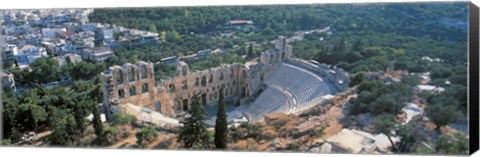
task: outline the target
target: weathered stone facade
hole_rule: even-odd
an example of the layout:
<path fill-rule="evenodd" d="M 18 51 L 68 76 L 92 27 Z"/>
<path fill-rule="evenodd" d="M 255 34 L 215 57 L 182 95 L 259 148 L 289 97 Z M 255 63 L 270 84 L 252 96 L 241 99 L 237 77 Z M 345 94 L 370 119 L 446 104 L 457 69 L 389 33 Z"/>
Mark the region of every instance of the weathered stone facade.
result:
<path fill-rule="evenodd" d="M 257 64 L 252 64 L 248 66 L 236 63 L 208 69 L 203 71 L 194 72 L 190 72 L 187 64 L 183 62 L 177 63 L 177 76 L 172 78 L 155 82 L 154 76 L 153 63 L 148 63 L 140 61 L 135 64 L 125 64 L 122 66 L 116 66 L 110 67 L 108 71 L 102 74 L 103 80 L 104 103 L 108 110 L 116 104 L 129 103 L 148 108 L 170 117 L 180 116 L 187 110 L 191 108 L 191 98 L 196 95 L 200 96 L 202 103 L 208 105 L 216 105 L 219 97 L 218 93 L 221 86 L 225 87 L 224 94 L 228 104 L 242 105 L 252 101 L 260 92 L 263 87 L 263 79 L 267 77 L 277 63 L 286 62 L 293 62 L 297 64 L 303 65 L 307 68 L 312 68 L 312 64 L 299 59 L 291 58 L 292 54 L 292 47 L 286 43 L 286 37 L 281 36 L 276 40 L 275 49 L 264 52 L 257 60 Z M 332 75 L 328 79 L 339 79 L 337 75 Z M 332 71 L 338 71 L 338 69 L 332 69 Z M 110 112 L 109 117 L 112 117 Z"/>

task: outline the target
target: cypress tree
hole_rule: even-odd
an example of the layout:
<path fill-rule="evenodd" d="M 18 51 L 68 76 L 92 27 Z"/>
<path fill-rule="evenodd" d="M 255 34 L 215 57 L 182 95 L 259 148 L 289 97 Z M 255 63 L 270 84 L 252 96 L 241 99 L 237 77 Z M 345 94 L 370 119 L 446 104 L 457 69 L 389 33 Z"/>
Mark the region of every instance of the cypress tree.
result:
<path fill-rule="evenodd" d="M 221 149 L 225 149 L 227 146 L 227 133 L 228 129 L 227 116 L 225 109 L 226 103 L 224 97 L 224 87 L 222 86 L 219 92 L 219 99 L 218 106 L 217 117 L 215 127 L 215 136 L 214 141 L 216 148 Z"/>
<path fill-rule="evenodd" d="M 94 107 L 93 110 L 93 124 L 95 131 L 96 136 L 97 134 L 97 138 L 102 139 L 103 137 L 103 126 L 101 120 L 100 114 L 98 110 L 98 107 Z"/>

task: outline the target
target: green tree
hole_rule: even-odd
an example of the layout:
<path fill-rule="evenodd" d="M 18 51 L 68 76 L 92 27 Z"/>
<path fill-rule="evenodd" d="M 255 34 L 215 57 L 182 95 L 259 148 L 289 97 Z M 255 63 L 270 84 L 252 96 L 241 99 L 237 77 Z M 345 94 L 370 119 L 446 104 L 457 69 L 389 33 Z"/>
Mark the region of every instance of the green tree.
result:
<path fill-rule="evenodd" d="M 183 126 L 180 130 L 178 136 L 178 141 L 186 148 L 191 148 L 195 145 L 200 145 L 204 147 L 208 147 L 209 143 L 209 134 L 205 127 L 203 126 L 202 122 L 208 118 L 208 116 L 204 110 L 203 111 L 203 106 L 198 95 L 194 95 L 192 103 L 192 108 L 189 116 L 188 116 L 183 120 L 180 122 Z"/>
<path fill-rule="evenodd" d="M 149 31 L 152 32 L 157 33 L 157 30 L 156 25 L 152 24 L 150 24 L 149 27 Z"/>
<path fill-rule="evenodd" d="M 158 134 L 154 126 L 149 126 L 144 128 L 143 128 L 138 132 L 136 133 L 137 141 L 136 140 L 137 145 L 141 147 L 142 148 L 146 147 L 148 144 L 150 142 L 158 136 Z"/>
<path fill-rule="evenodd" d="M 170 31 L 167 32 L 165 37 L 168 42 L 176 42 L 180 40 L 180 36 L 178 32 L 174 30 Z"/>
<path fill-rule="evenodd" d="M 427 115 L 430 119 L 436 126 L 436 130 L 439 130 L 441 126 L 444 126 L 450 123 L 458 120 L 462 117 L 462 113 L 458 110 L 456 106 L 452 104 L 440 103 L 436 104 L 428 104 L 425 111 Z"/>
<path fill-rule="evenodd" d="M 408 149 L 407 145 L 411 145 L 412 144 L 416 141 L 415 139 L 414 132 L 414 128 L 411 126 L 407 124 L 408 125 L 401 125 L 396 128 L 396 136 L 397 134 L 400 138 L 400 143 L 398 146 L 397 150 L 400 152 L 408 152 L 407 147 Z"/>
<path fill-rule="evenodd" d="M 40 58 L 34 61 L 34 62 L 30 64 L 31 71 L 28 75 L 30 81 L 34 82 L 43 83 L 47 83 L 53 81 L 58 80 L 58 76 L 59 66 L 58 62 L 52 57 L 47 57 L 45 58 Z"/>
<path fill-rule="evenodd" d="M 114 118 L 112 122 L 112 125 L 123 125 L 132 124 L 136 119 L 135 117 L 126 113 L 122 112 L 117 112 L 115 113 L 114 114 Z"/>
<path fill-rule="evenodd" d="M 394 131 L 395 125 L 394 116 L 389 114 L 384 114 L 377 116 L 372 122 L 372 123 L 375 129 L 375 133 L 380 133 L 386 135 L 392 146 L 392 150 L 395 151 L 396 151 L 396 147 L 394 142 L 393 142 L 391 138 L 392 134 L 393 129 Z"/>
<path fill-rule="evenodd" d="M 464 134 L 460 133 L 455 133 L 452 135 L 448 135 L 444 134 L 440 136 L 440 137 L 435 143 L 435 151 L 442 153 L 440 154 L 455 155 L 464 154 L 468 154 L 469 150 L 469 139 Z"/>
<path fill-rule="evenodd" d="M 221 149 L 226 149 L 227 147 L 228 126 L 227 119 L 227 115 L 225 110 L 226 104 L 224 97 L 224 88 L 223 85 L 219 91 L 218 109 L 215 127 L 215 137 L 214 141 L 216 148 Z"/>
<path fill-rule="evenodd" d="M 363 50 L 364 48 L 364 44 L 363 40 L 359 38 L 360 39 L 356 39 L 352 47 L 352 50 L 355 51 L 359 52 Z"/>
<path fill-rule="evenodd" d="M 365 72 L 363 71 L 361 71 L 356 73 L 351 77 L 350 78 L 349 87 L 353 87 L 353 86 L 361 84 L 363 81 L 365 76 Z"/>

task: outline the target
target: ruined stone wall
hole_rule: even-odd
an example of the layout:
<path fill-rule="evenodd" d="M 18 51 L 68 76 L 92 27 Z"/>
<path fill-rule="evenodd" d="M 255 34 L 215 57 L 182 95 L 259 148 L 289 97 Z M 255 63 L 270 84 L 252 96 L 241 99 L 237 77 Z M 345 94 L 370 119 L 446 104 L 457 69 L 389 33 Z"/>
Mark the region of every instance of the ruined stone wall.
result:
<path fill-rule="evenodd" d="M 248 67 L 238 63 L 231 64 L 196 72 L 190 72 L 187 64 L 183 62 L 179 62 L 176 66 L 177 70 L 177 76 L 155 83 L 154 75 L 153 64 L 140 61 L 135 64 L 131 64 L 127 63 L 122 66 L 112 66 L 106 73 L 102 73 L 103 88 L 104 96 L 104 103 L 107 108 L 111 107 L 117 104 L 129 103 L 148 108 L 152 110 L 157 111 L 167 116 L 174 117 L 179 113 L 191 109 L 191 101 L 193 96 L 198 95 L 203 104 L 210 105 L 217 105 L 220 87 L 225 86 L 224 94 L 228 104 L 242 105 L 251 102 L 262 88 L 263 80 L 273 69 L 276 64 L 288 60 L 292 54 L 292 47 L 286 43 L 286 37 L 279 37 L 275 45 L 275 49 L 263 53 L 258 59 L 258 64 Z"/>

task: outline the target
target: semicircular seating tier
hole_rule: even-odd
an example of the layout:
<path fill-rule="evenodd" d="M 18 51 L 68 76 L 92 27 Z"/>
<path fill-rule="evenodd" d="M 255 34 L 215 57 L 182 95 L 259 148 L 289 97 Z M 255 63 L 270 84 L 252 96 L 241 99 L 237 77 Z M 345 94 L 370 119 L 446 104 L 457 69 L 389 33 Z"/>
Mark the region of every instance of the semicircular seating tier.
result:
<path fill-rule="evenodd" d="M 282 112 L 287 113 L 287 114 L 301 111 L 309 108 L 321 102 L 324 96 L 331 94 L 334 94 L 338 91 L 331 84 L 331 82 L 325 81 L 319 75 L 295 65 L 287 63 L 279 63 L 274 69 L 270 75 L 266 78 L 264 82 L 267 86 L 265 89 L 253 102 L 245 111 L 244 114 L 250 122 L 264 120 L 263 113 Z"/>

